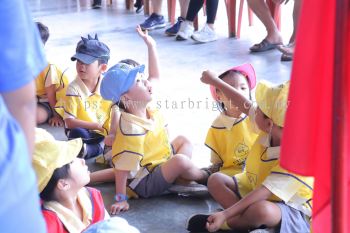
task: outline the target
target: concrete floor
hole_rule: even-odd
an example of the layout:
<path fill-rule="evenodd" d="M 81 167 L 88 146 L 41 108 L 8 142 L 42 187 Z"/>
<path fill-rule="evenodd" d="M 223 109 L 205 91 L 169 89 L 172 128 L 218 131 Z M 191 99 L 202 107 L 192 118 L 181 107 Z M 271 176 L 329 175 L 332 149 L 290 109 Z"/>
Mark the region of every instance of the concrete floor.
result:
<path fill-rule="evenodd" d="M 172 138 L 180 134 L 187 136 L 193 143 L 194 147 L 193 161 L 200 167 L 209 165 L 209 151 L 203 145 L 208 128 L 215 117 L 218 113 L 213 106 L 208 86 L 200 83 L 199 79 L 203 70 L 210 69 L 218 73 L 222 72 L 231 67 L 242 63 L 249 62 L 255 67 L 258 81 L 264 79 L 276 83 L 280 83 L 289 79 L 291 63 L 280 63 L 281 54 L 277 51 L 271 51 L 258 54 L 250 54 L 248 48 L 253 44 L 261 41 L 265 35 L 264 29 L 256 18 L 254 27 L 248 27 L 246 14 L 243 18 L 241 39 L 227 38 L 227 19 L 223 1 L 220 1 L 216 24 L 216 29 L 219 37 L 218 41 L 206 44 L 196 44 L 192 40 L 181 42 L 175 41 L 174 37 L 166 37 L 163 29 L 149 32 L 157 42 L 161 67 L 162 81 L 156 98 L 161 101 L 161 110 L 167 118 Z M 62 67 L 71 67 L 71 71 L 75 71 L 75 64 L 69 60 L 75 51 L 75 47 L 81 36 L 97 33 L 100 39 L 106 43 L 111 49 L 111 58 L 109 66 L 122 59 L 131 58 L 143 63 L 147 63 L 147 51 L 142 41 L 135 32 L 136 25 L 144 21 L 145 17 L 142 13 L 138 14 L 125 10 L 124 1 L 113 1 L 113 5 L 108 7 L 103 0 L 103 8 L 98 10 L 91 10 L 90 1 L 80 0 L 63 0 L 59 1 L 51 0 L 27 0 L 35 20 L 40 21 L 49 27 L 51 35 L 46 46 L 47 57 L 52 62 Z M 196 197 L 187 197 L 172 195 L 168 195 L 163 197 L 144 200 L 136 200 L 130 201 L 131 207 L 129 211 L 121 215 L 142 232 L 149 233 L 179 233 L 186 232 L 185 227 L 187 218 L 195 213 L 208 213 L 220 207 L 208 196 Z M 291 32 L 290 10 L 287 5 L 282 18 L 282 34 L 286 43 Z M 107 210 L 113 199 L 114 191 L 113 183 L 96 186 L 102 190 Z M 44 125 L 57 139 L 66 140 L 62 129 L 52 128 Z M 201 10 L 199 20 L 201 26 L 205 21 Z M 162 10 L 166 14 L 166 0 Z M 91 169 L 96 169 L 96 165 L 90 164 Z"/>

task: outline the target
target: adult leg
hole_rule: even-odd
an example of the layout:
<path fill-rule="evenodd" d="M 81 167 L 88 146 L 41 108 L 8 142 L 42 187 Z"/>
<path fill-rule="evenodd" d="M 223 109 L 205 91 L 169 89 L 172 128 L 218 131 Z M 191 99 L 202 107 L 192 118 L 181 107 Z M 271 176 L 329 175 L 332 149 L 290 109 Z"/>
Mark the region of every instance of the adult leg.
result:
<path fill-rule="evenodd" d="M 282 42 L 282 38 L 276 24 L 273 19 L 270 12 L 265 0 L 247 0 L 249 6 L 264 25 L 267 31 L 267 35 L 265 38 L 266 43 L 264 44 L 259 44 L 250 48 L 254 52 L 258 52 L 268 50 L 263 48 L 259 49 L 261 47 L 262 47 L 271 49 L 275 47 L 270 45 L 274 45 L 281 44 Z"/>
<path fill-rule="evenodd" d="M 163 0 L 150 0 L 152 1 L 152 5 L 153 13 L 157 14 L 158 15 L 162 15 L 161 11 L 162 7 Z"/>
<path fill-rule="evenodd" d="M 218 172 L 211 175 L 208 180 L 208 189 L 213 198 L 225 209 L 229 208 L 231 206 L 237 202 L 241 199 L 237 196 L 237 194 L 233 191 L 238 189 L 235 184 L 233 178 Z"/>
<path fill-rule="evenodd" d="M 293 32 L 288 45 L 284 46 L 284 45 L 279 47 L 278 49 L 282 52 L 281 61 L 292 61 L 293 59 L 295 45 L 295 41 L 298 23 L 300 12 L 301 4 L 301 0 L 296 0 L 294 1 L 293 16 Z"/>
<path fill-rule="evenodd" d="M 207 22 L 205 26 L 199 31 L 195 32 L 191 38 L 198 42 L 203 43 L 209 42 L 217 40 L 217 36 L 214 29 L 214 25 L 218 4 L 218 0 L 208 0 L 206 1 L 207 9 Z"/>
<path fill-rule="evenodd" d="M 187 22 L 188 21 L 193 22 L 199 11 L 202 7 L 204 3 L 204 0 L 190 0 L 186 17 Z"/>
<path fill-rule="evenodd" d="M 299 20 L 300 12 L 301 8 L 301 4 L 302 4 L 301 0 L 294 0 L 293 17 L 293 32 L 291 37 L 289 43 L 294 43 L 295 41 L 296 34 Z"/>
<path fill-rule="evenodd" d="M 186 17 L 189 6 L 189 2 L 191 1 L 188 0 L 179 0 L 180 8 L 180 16 L 185 19 Z"/>
<path fill-rule="evenodd" d="M 213 29 L 214 29 L 214 24 L 217 12 L 219 0 L 207 0 L 206 2 L 207 20 L 207 25 Z"/>

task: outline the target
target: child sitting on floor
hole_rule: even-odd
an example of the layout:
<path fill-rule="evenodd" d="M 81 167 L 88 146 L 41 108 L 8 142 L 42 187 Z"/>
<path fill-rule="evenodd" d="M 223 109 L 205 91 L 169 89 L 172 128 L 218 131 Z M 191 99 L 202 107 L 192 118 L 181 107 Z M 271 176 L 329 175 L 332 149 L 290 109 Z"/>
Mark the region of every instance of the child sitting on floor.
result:
<path fill-rule="evenodd" d="M 88 184 L 90 179 L 88 168 L 84 160 L 77 157 L 82 148 L 82 139 L 76 139 L 69 141 L 57 141 L 46 131 L 42 129 L 36 129 L 35 149 L 33 157 L 33 166 L 37 176 L 40 196 L 42 200 L 42 212 L 46 222 L 48 233 L 81 232 L 91 224 L 110 218 L 105 209 L 101 194 L 97 189 L 83 187 Z"/>
<path fill-rule="evenodd" d="M 104 137 L 108 134 L 110 126 L 110 117 L 112 109 L 112 103 L 102 98 L 100 94 L 100 84 L 103 77 L 102 73 L 107 70 L 107 64 L 110 57 L 110 51 L 107 45 L 100 41 L 96 34 L 94 38 L 89 35 L 87 38 L 82 37 L 78 43 L 76 49 L 76 53 L 71 58 L 72 61 L 76 61 L 77 78 L 70 83 L 67 89 L 64 106 L 64 121 L 66 128 L 66 132 L 68 139 L 78 138 L 82 138 L 84 143 L 84 149 L 81 156 L 86 159 L 97 156 L 103 153 L 104 143 L 103 144 Z"/>
<path fill-rule="evenodd" d="M 63 101 L 65 94 L 69 81 L 66 70 L 62 72 L 57 66 L 53 64 L 49 64 L 38 76 L 35 80 L 36 90 L 36 95 L 38 100 L 37 105 L 37 115 L 36 119 L 37 124 L 41 124 L 47 122 L 52 126 L 63 126 L 63 122 L 62 118 L 63 114 Z M 48 27 L 40 22 L 36 22 L 43 44 L 45 45 L 50 35 Z"/>
<path fill-rule="evenodd" d="M 218 173 L 213 174 L 208 181 L 208 189 L 212 196 L 226 209 L 211 215 L 193 215 L 188 222 L 187 229 L 192 232 L 214 232 L 220 229 L 225 230 L 231 229 L 244 231 L 253 230 L 252 232 L 279 232 L 283 233 L 288 232 L 297 233 L 310 231 L 309 222 L 311 215 L 312 189 L 313 179 L 295 175 L 283 169 L 279 165 L 280 148 L 284 123 L 284 118 L 287 106 L 289 83 L 273 86 L 266 82 L 261 82 L 257 85 L 256 92 L 257 106 L 231 86 L 221 80 L 209 71 L 204 71 L 201 81 L 219 88 L 242 112 L 249 115 L 259 135 L 252 148 L 247 158 L 244 172 L 231 177 Z"/>
<path fill-rule="evenodd" d="M 211 151 L 211 160 L 212 164 L 209 169 L 210 173 L 213 173 L 219 171 L 227 175 L 232 176 L 238 173 L 241 173 L 247 156 L 257 136 L 251 129 L 250 125 L 251 125 L 249 117 L 240 111 L 223 93 L 223 92 L 211 85 L 210 87 L 213 98 L 217 101 L 218 106 L 221 111 L 220 115 L 215 119 L 207 133 L 205 144 Z M 219 78 L 231 86 L 235 88 L 249 100 L 251 95 L 250 91 L 255 87 L 256 79 L 254 68 L 249 64 L 244 64 L 232 68 L 219 75 Z"/>
<path fill-rule="evenodd" d="M 159 111 L 149 105 L 152 100 L 152 95 L 153 91 L 151 83 L 159 78 L 159 69 L 157 55 L 155 45 L 155 41 L 138 27 L 137 30 L 147 45 L 149 54 L 149 69 L 150 76 L 147 80 L 143 78 L 145 66 L 143 65 L 135 67 L 124 63 L 119 63 L 109 69 L 102 82 L 101 89 L 101 93 L 104 98 L 118 104 L 121 109 L 122 109 L 115 140 L 112 147 L 112 151 L 116 189 L 115 202 L 111 207 L 111 214 L 116 214 L 129 208 L 127 193 L 127 186 L 134 195 L 146 198 L 162 194 L 179 178 L 189 181 L 197 181 L 202 182 L 206 181 L 208 174 L 204 171 L 194 166 L 189 157 L 192 151 L 192 147 L 188 140 L 183 137 L 178 137 L 170 143 L 169 140 L 165 121 Z"/>

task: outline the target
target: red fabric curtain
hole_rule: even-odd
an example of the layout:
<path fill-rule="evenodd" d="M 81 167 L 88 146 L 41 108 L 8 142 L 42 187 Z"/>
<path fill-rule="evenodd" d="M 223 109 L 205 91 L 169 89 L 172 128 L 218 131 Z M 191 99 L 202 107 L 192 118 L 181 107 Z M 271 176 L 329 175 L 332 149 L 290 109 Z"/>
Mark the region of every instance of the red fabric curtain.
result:
<path fill-rule="evenodd" d="M 281 165 L 291 171 L 303 175 L 315 177 L 312 225 L 313 232 L 320 233 L 326 233 L 331 232 L 331 191 L 332 139 L 333 99 L 334 62 L 336 22 L 336 1 L 322 0 L 304 0 L 302 6 L 292 73 L 289 97 L 289 102 L 282 142 Z M 343 152 L 349 154 L 350 137 L 348 135 L 350 131 L 349 105 L 350 101 L 350 45 L 350 19 L 348 10 L 348 26 L 347 31 L 348 35 L 343 48 L 347 55 L 344 56 L 347 66 L 347 72 L 343 78 L 347 78 L 347 93 L 339 104 L 345 104 L 346 113 L 344 117 L 347 130 L 343 130 L 344 145 Z M 350 209 L 349 190 L 347 194 L 343 208 Z M 350 172 L 347 171 L 348 185 L 350 188 Z M 347 163 L 350 170 L 350 156 L 348 156 Z M 350 218 L 345 220 L 349 222 Z"/>

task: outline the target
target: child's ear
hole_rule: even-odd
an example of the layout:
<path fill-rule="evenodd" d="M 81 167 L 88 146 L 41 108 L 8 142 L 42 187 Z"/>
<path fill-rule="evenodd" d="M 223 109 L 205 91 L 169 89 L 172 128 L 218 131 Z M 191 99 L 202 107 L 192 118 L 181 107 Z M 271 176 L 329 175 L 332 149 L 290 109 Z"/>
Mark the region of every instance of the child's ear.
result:
<path fill-rule="evenodd" d="M 70 184 L 64 179 L 60 179 L 57 184 L 57 188 L 60 190 L 62 190 L 66 191 L 70 189 Z"/>
<path fill-rule="evenodd" d="M 125 94 L 124 94 L 120 97 L 120 101 L 123 103 L 126 103 L 128 100 L 128 96 L 126 92 Z"/>
<path fill-rule="evenodd" d="M 107 64 L 101 64 L 100 67 L 100 69 L 102 73 L 106 71 L 107 71 L 107 66 L 108 68 Z"/>

